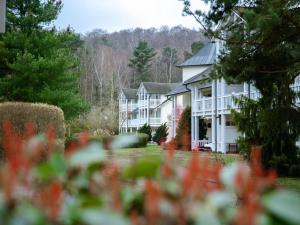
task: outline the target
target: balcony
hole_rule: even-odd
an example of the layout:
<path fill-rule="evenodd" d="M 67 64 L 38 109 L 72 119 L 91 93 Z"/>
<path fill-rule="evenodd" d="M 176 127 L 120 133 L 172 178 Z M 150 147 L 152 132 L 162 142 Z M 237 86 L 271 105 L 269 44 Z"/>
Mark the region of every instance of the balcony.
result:
<path fill-rule="evenodd" d="M 231 108 L 232 109 L 238 109 L 238 105 L 235 103 L 234 99 L 237 98 L 237 99 L 247 95 L 248 94 L 242 93 L 238 93 L 236 94 L 226 95 L 222 96 L 218 96 L 217 101 L 217 110 L 220 112 L 225 112 L 229 113 Z M 207 115 L 211 115 L 214 109 L 213 104 L 214 106 L 213 99 L 215 98 L 209 97 L 208 98 L 204 98 L 196 99 L 193 104 L 193 113 L 199 113 L 204 116 Z M 260 96 L 261 95 L 257 92 L 252 92 L 251 94 L 250 92 L 251 99 L 257 100 Z"/>
<path fill-rule="evenodd" d="M 161 99 L 150 99 L 149 106 L 150 108 L 154 108 L 161 104 L 162 103 Z M 143 108 L 147 108 L 148 106 L 148 100 L 139 100 L 139 107 Z"/>
<path fill-rule="evenodd" d="M 161 118 L 159 117 L 150 117 L 150 126 L 157 126 L 161 125 Z M 148 123 L 148 120 L 145 118 L 141 118 L 139 122 L 140 125 L 145 125 L 143 124 Z"/>
<path fill-rule="evenodd" d="M 129 102 L 128 107 L 128 109 L 126 104 L 121 104 L 120 107 L 120 111 L 125 112 L 128 110 L 128 112 L 131 112 L 138 108 L 138 104 L 137 103 L 131 104 Z"/>

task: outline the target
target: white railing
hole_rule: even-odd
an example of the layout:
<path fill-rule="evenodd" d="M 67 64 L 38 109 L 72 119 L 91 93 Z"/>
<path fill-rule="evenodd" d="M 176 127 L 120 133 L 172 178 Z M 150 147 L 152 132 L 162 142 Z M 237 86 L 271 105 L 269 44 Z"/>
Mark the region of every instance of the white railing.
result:
<path fill-rule="evenodd" d="M 131 104 L 129 102 L 128 106 L 128 108 L 126 104 L 121 104 L 120 107 L 120 111 L 124 112 L 129 111 L 127 112 L 132 112 L 134 110 L 138 108 L 138 104 L 137 103 Z"/>
<path fill-rule="evenodd" d="M 203 146 L 212 142 L 208 140 L 207 140 L 193 140 L 192 144 L 192 148 L 195 149 L 199 149 L 197 148 L 205 147 Z"/>
<path fill-rule="evenodd" d="M 139 124 L 139 120 L 137 119 L 130 119 L 132 120 L 128 120 L 128 126 L 133 127 L 137 127 Z"/>
<path fill-rule="evenodd" d="M 150 125 L 153 124 L 160 124 L 161 123 L 161 119 L 159 118 L 150 118 Z"/>
<path fill-rule="evenodd" d="M 217 109 L 220 110 L 227 111 L 231 109 L 238 109 L 238 105 L 236 103 L 234 99 L 237 98 L 237 99 L 242 97 L 243 96 L 247 96 L 248 93 L 236 93 L 238 94 L 233 93 L 233 94 L 221 96 L 218 96 L 217 101 Z M 193 112 L 199 112 L 205 114 L 210 114 L 212 111 L 214 106 L 213 102 L 214 98 L 210 97 L 208 98 L 204 98 L 196 99 L 193 106 Z M 259 92 L 251 92 L 250 95 L 251 99 L 257 100 L 260 96 Z"/>
<path fill-rule="evenodd" d="M 149 103 L 149 107 L 151 108 L 155 108 L 156 107 L 162 103 L 161 99 L 153 99 L 147 100 L 147 99 L 145 100 L 139 100 L 138 102 L 138 106 L 143 108 L 147 108 L 148 107 L 148 103 Z"/>
<path fill-rule="evenodd" d="M 160 125 L 161 123 L 161 118 L 159 117 L 150 117 L 149 120 L 149 122 L 147 118 L 142 118 L 139 120 L 139 124 L 141 125 L 145 125 L 143 124 L 150 122 L 150 126 L 155 125 Z"/>
<path fill-rule="evenodd" d="M 155 107 L 161 104 L 161 100 L 159 99 L 150 99 L 150 107 Z"/>

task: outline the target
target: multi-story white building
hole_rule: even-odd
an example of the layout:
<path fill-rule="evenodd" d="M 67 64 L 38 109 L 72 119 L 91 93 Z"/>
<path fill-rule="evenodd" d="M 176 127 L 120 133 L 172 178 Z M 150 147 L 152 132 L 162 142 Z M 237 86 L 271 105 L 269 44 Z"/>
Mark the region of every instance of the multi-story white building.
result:
<path fill-rule="evenodd" d="M 246 83 L 242 84 L 230 85 L 226 83 L 224 79 L 219 79 L 211 80 L 209 76 L 213 66 L 216 62 L 218 54 L 220 50 L 220 42 L 209 42 L 195 55 L 180 65 L 178 66 L 182 68 L 183 84 L 182 82 L 182 87 L 186 87 L 184 92 L 175 92 L 171 93 L 173 101 L 173 118 L 176 118 L 178 104 L 182 105 L 185 101 L 179 103 L 176 99 L 181 98 L 187 95 L 187 91 L 190 91 L 191 100 L 192 118 L 191 136 L 192 142 L 192 148 L 202 147 L 205 144 L 212 143 L 212 150 L 219 151 L 225 153 L 237 148 L 236 141 L 241 134 L 237 130 L 231 114 L 231 109 L 235 109 L 238 110 L 238 106 L 235 103 L 234 98 L 238 98 L 243 95 L 252 99 L 258 99 L 260 96 L 259 92 L 253 86 Z M 206 137 L 206 139 L 199 139 L 199 119 L 204 119 L 208 127 Z M 293 87 L 298 90 L 300 90 L 300 77 L 298 77 Z M 175 136 L 176 129 L 173 134 Z M 173 119 L 173 124 L 175 123 Z"/>
<path fill-rule="evenodd" d="M 227 84 L 224 79 L 218 79 L 212 80 L 209 76 L 213 66 L 216 63 L 218 54 L 220 51 L 220 42 L 209 42 L 195 55 L 177 67 L 182 68 L 182 84 L 176 84 L 142 83 L 136 93 L 136 97 L 132 94 L 131 98 L 123 89 L 120 96 L 120 115 L 128 115 L 119 118 L 128 118 L 128 120 L 124 120 L 120 119 L 120 131 L 134 131 L 139 127 L 146 123 L 150 124 L 154 129 L 162 123 L 167 122 L 169 129 L 169 138 L 175 137 L 177 125 L 181 113 L 186 106 L 191 106 L 192 113 L 191 124 L 191 140 L 193 149 L 201 147 L 208 143 L 212 144 L 212 150 L 225 153 L 237 149 L 236 141 L 241 134 L 236 127 L 231 114 L 231 109 L 239 110 L 233 99 L 243 96 L 249 97 L 257 100 L 260 96 L 259 92 L 253 86 L 246 83 L 231 85 Z M 200 139 L 200 119 L 204 119 L 208 129 L 207 128 L 206 139 Z M 300 91 L 300 76 L 292 87 Z M 300 105 L 300 101 L 296 103 Z"/>
<path fill-rule="evenodd" d="M 119 129 L 120 133 L 134 132 L 140 127 L 147 123 L 151 126 L 153 131 L 163 123 L 170 124 L 172 112 L 172 102 L 167 98 L 166 94 L 172 90 L 180 84 L 176 83 L 164 83 L 146 82 L 142 82 L 138 89 L 122 89 L 119 96 Z"/>

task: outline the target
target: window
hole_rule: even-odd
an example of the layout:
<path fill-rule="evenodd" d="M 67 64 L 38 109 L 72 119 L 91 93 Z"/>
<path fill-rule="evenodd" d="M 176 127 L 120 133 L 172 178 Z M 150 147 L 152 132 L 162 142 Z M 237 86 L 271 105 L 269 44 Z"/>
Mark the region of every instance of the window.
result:
<path fill-rule="evenodd" d="M 199 93 L 200 95 L 200 91 L 204 97 L 212 97 L 212 89 L 210 88 L 207 88 L 203 89 L 199 89 Z"/>
<path fill-rule="evenodd" d="M 226 126 L 236 126 L 235 122 L 231 121 L 226 121 Z"/>

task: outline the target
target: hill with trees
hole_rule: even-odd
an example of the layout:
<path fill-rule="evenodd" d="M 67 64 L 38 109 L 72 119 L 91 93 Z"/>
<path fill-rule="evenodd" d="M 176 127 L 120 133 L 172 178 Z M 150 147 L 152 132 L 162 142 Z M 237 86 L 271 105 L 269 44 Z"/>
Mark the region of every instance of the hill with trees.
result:
<path fill-rule="evenodd" d="M 147 29 L 142 29 L 138 28 L 129 30 L 124 30 L 112 33 L 108 33 L 100 29 L 95 30 L 81 37 L 84 42 L 83 48 L 79 52 L 81 66 L 81 92 L 85 100 L 91 104 L 94 108 L 93 112 L 98 115 L 102 115 L 101 124 L 107 124 L 109 131 L 113 130 L 117 128 L 118 105 L 117 96 L 120 89 L 126 87 L 135 87 L 138 85 L 134 78 L 135 73 L 137 73 L 137 69 L 131 62 L 138 63 L 136 56 L 138 56 L 137 50 L 140 42 L 146 44 L 146 49 L 150 50 L 149 59 L 145 68 L 140 68 L 147 77 L 139 77 L 138 81 L 169 82 L 181 82 L 181 70 L 175 66 L 182 62 L 187 57 L 194 53 L 207 41 L 202 31 L 193 30 L 179 26 L 170 28 L 165 26 L 158 29 L 153 28 Z"/>

